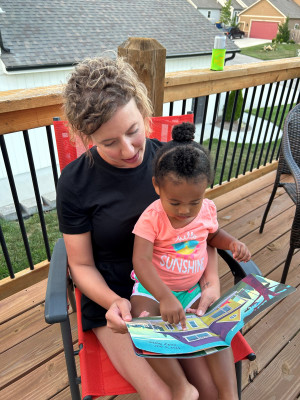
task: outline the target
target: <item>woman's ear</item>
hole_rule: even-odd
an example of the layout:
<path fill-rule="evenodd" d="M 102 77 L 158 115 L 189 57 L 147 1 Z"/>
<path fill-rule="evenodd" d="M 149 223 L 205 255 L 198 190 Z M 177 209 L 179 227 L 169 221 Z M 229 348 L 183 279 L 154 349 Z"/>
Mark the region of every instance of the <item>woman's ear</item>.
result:
<path fill-rule="evenodd" d="M 154 176 L 153 178 L 152 176 L 152 181 L 155 191 L 156 192 L 159 197 L 160 195 L 159 186 L 158 186 L 156 181 Z"/>

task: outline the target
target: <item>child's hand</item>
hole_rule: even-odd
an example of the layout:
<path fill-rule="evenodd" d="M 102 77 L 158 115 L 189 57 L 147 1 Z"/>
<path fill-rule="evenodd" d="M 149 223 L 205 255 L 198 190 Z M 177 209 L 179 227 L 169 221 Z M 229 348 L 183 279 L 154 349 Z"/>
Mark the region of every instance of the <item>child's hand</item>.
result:
<path fill-rule="evenodd" d="M 229 246 L 229 250 L 233 253 L 234 260 L 235 259 L 240 262 L 241 261 L 242 261 L 246 262 L 250 260 L 251 256 L 251 254 L 249 250 L 245 244 L 244 243 L 237 240 L 235 240 L 231 242 Z"/>
<path fill-rule="evenodd" d="M 218 284 L 218 286 L 208 285 L 209 286 L 201 287 L 202 291 L 199 303 L 197 308 L 189 308 L 185 311 L 196 314 L 198 316 L 203 316 L 206 312 L 208 308 L 209 307 L 217 300 L 219 299 L 220 295 L 220 288 Z"/>
<path fill-rule="evenodd" d="M 160 300 L 160 311 L 163 321 L 168 322 L 171 324 L 181 324 L 183 330 L 186 329 L 186 318 L 185 313 L 181 304 L 173 294 L 171 294 Z"/>

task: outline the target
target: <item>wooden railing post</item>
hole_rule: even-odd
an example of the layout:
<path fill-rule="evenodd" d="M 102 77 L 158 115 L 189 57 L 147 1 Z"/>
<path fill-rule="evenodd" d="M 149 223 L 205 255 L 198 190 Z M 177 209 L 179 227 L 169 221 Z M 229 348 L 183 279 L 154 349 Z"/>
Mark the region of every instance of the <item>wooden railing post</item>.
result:
<path fill-rule="evenodd" d="M 152 102 L 155 116 L 161 116 L 163 108 L 164 87 L 165 75 L 166 49 L 155 39 L 147 38 L 135 38 L 131 37 L 118 47 L 118 55 L 122 57 L 134 68 L 142 82 L 144 83 L 148 91 L 148 95 Z"/>

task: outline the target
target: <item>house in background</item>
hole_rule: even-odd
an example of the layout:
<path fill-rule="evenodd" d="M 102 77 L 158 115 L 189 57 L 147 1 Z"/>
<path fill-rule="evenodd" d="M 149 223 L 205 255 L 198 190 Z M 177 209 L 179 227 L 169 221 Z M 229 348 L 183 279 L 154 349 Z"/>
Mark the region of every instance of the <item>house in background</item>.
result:
<path fill-rule="evenodd" d="M 227 0 L 190 0 L 201 14 L 209 20 L 213 25 L 220 21 L 221 8 L 225 5 Z M 238 22 L 238 16 L 241 11 L 248 6 L 243 4 L 240 0 L 232 0 L 231 5 L 231 15 L 236 17 L 236 21 Z"/>
<path fill-rule="evenodd" d="M 0 15 L 0 27 L 2 38 L 0 61 L 0 91 L 64 84 L 70 72 L 77 62 L 87 57 L 99 56 L 108 51 L 114 57 L 118 48 L 129 37 L 141 37 L 154 38 L 167 49 L 166 72 L 195 69 L 209 68 L 215 37 L 220 31 L 205 18 L 186 0 L 128 0 L 124 1 L 110 0 L 93 1 L 77 0 L 0 0 L 0 7 L 3 11 Z M 24 182 L 29 178 L 29 167 L 22 134 L 16 133 L 5 136 L 17 185 L 21 184 L 19 194 L 29 198 L 34 197 L 34 192 L 26 194 Z M 51 164 L 49 156 L 39 149 L 46 148 L 47 139 L 44 131 L 34 130 L 30 136 L 42 194 L 54 191 L 53 184 L 49 185 L 46 176 Z M 13 203 L 6 177 L 6 172 L 1 154 L 0 156 L 0 205 Z M 227 40 L 227 56 L 233 55 L 240 50 L 231 40 Z M 181 107 L 175 103 L 174 114 L 181 114 Z M 191 100 L 187 106 L 186 111 L 191 110 Z"/>
<path fill-rule="evenodd" d="M 285 22 L 286 18 L 289 17 L 289 28 L 293 29 L 300 24 L 300 0 L 260 0 L 256 1 L 250 0 L 242 0 L 248 7 L 239 14 L 240 27 L 246 34 L 249 37 L 267 39 L 272 39 L 276 37 L 278 30 L 278 24 Z"/>

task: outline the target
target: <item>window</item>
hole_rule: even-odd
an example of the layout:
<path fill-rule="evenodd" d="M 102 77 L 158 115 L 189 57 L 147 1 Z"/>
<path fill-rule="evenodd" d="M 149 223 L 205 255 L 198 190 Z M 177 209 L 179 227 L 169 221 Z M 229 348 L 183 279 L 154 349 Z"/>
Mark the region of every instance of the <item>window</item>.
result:
<path fill-rule="evenodd" d="M 300 29 L 300 26 L 297 22 L 294 27 L 294 29 Z"/>
<path fill-rule="evenodd" d="M 198 326 L 195 321 L 189 321 L 190 326 L 193 328 L 197 328 Z"/>
<path fill-rule="evenodd" d="M 197 340 L 206 338 L 211 337 L 211 334 L 208 332 L 205 332 L 201 333 L 195 334 L 184 336 L 184 337 L 187 341 L 188 342 L 197 341 Z"/>
<path fill-rule="evenodd" d="M 208 11 L 208 18 L 212 17 L 211 16 L 211 11 Z"/>

